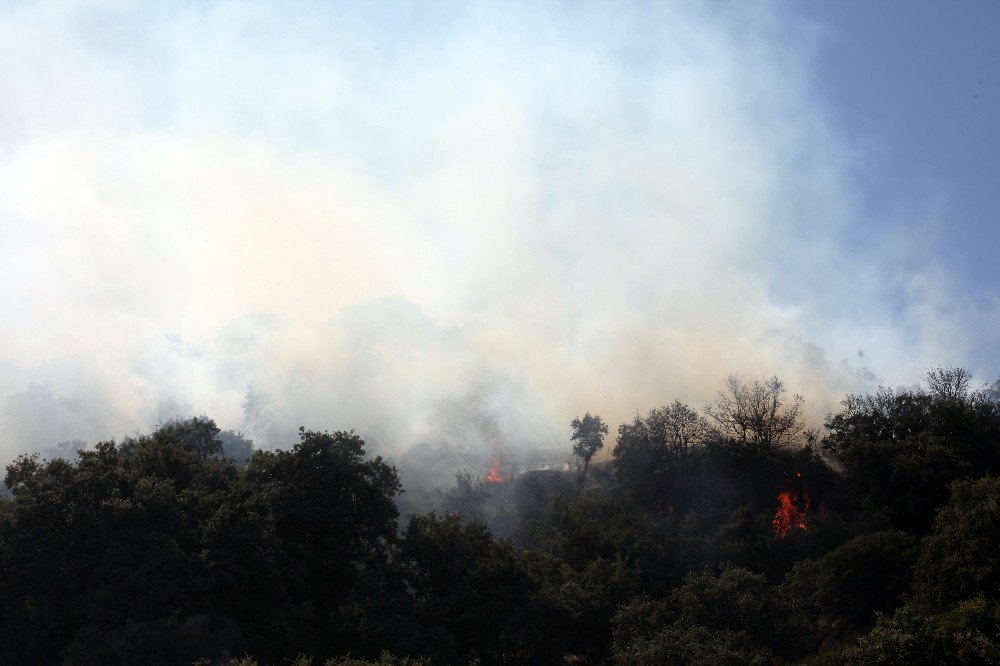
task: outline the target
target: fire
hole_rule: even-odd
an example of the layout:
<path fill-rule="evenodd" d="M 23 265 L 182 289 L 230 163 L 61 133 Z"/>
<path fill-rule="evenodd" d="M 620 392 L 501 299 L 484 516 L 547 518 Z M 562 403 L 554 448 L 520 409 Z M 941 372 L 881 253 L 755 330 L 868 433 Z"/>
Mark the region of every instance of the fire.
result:
<path fill-rule="evenodd" d="M 492 460 L 489 466 L 489 473 L 481 480 L 487 484 L 500 484 L 505 483 L 510 479 L 502 475 L 500 471 L 502 459 L 502 456 L 498 456 Z"/>
<path fill-rule="evenodd" d="M 790 491 L 781 491 L 778 496 L 779 506 L 772 523 L 772 530 L 783 539 L 792 527 L 796 527 L 804 530 L 808 529 L 805 520 L 810 507 L 810 500 L 807 489 L 802 485 L 801 493 Z M 797 473 L 797 477 L 802 476 Z"/>

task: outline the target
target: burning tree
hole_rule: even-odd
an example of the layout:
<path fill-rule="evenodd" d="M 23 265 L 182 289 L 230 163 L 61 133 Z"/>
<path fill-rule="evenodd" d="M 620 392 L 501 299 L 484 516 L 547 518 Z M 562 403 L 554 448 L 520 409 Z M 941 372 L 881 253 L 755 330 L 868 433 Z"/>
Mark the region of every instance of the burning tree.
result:
<path fill-rule="evenodd" d="M 809 507 L 809 500 L 807 492 L 802 495 L 804 504 L 802 511 L 794 504 L 799 501 L 799 495 L 784 491 L 779 494 L 779 507 L 772 522 L 772 527 L 775 533 L 784 538 L 793 526 L 804 530 L 808 529 L 805 522 L 806 515 Z"/>
<path fill-rule="evenodd" d="M 483 477 L 482 482 L 486 484 L 500 484 L 505 483 L 510 480 L 508 477 L 504 477 L 501 472 L 502 455 L 498 455 L 490 463 L 487 475 Z"/>
<path fill-rule="evenodd" d="M 772 523 L 772 530 L 782 538 L 794 527 L 804 530 L 808 529 L 805 520 L 810 507 L 810 500 L 807 488 L 801 483 L 801 490 L 782 490 L 777 497 L 779 505 Z M 800 474 L 796 473 L 796 478 L 800 479 Z"/>

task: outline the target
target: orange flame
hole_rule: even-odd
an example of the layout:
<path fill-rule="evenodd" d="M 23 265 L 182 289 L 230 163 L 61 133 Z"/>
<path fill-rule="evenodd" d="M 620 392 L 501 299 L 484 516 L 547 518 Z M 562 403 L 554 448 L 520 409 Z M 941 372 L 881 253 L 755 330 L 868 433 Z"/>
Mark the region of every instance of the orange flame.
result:
<path fill-rule="evenodd" d="M 505 483 L 510 479 L 501 474 L 500 469 L 502 460 L 502 456 L 498 456 L 492 460 L 489 466 L 489 473 L 481 480 L 487 484 L 500 484 Z"/>
<path fill-rule="evenodd" d="M 804 530 L 808 529 L 805 520 L 810 507 L 810 498 L 804 485 L 800 494 L 788 491 L 781 491 L 778 496 L 779 506 L 772 523 L 773 531 L 783 539 L 793 526 Z M 801 508 L 795 504 L 801 501 Z"/>

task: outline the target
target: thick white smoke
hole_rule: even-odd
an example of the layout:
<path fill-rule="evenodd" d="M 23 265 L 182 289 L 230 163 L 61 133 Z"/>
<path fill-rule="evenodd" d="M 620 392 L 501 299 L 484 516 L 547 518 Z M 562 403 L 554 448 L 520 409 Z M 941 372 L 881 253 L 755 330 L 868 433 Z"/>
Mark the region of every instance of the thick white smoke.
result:
<path fill-rule="evenodd" d="M 21 64 L 0 69 L 0 388 L 2 457 L 72 439 L 94 440 L 147 429 L 160 418 L 204 412 L 273 446 L 294 440 L 294 427 L 355 428 L 391 453 L 419 440 L 469 446 L 552 446 L 567 442 L 569 419 L 589 409 L 613 423 L 677 397 L 701 407 L 731 373 L 778 374 L 821 416 L 844 391 L 866 389 L 868 367 L 884 382 L 914 381 L 929 363 L 967 364 L 982 375 L 997 371 L 998 302 L 968 304 L 934 264 L 915 266 L 901 239 L 859 249 L 850 230 L 868 222 L 851 186 L 851 174 L 865 157 L 831 129 L 812 63 L 818 32 L 783 16 L 781 5 L 489 3 L 391 5 L 254 2 L 157 5 L 53 2 L 16 5 L 0 14 L 0 62 Z"/>

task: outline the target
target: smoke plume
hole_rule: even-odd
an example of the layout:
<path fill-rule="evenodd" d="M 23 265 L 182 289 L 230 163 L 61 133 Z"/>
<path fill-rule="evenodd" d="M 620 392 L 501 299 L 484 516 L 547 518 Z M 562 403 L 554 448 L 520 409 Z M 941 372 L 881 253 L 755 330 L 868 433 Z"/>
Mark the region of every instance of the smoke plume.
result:
<path fill-rule="evenodd" d="M 588 410 L 612 424 L 675 398 L 702 407 L 733 371 L 750 376 L 778 374 L 818 418 L 847 391 L 913 380 L 931 363 L 964 364 L 985 380 L 997 372 L 998 302 L 969 302 L 934 259 L 910 248 L 907 227 L 860 244 L 857 228 L 874 224 L 853 185 L 866 156 L 832 125 L 813 62 L 823 38 L 815 26 L 789 19 L 779 4 L 425 3 L 40 3 L 11 6 L 0 15 L 1 60 L 23 64 L 0 69 L 0 301 L 5 317 L 0 332 L 0 452 L 4 458 L 64 441 L 120 436 L 173 416 L 205 413 L 268 446 L 290 444 L 296 427 L 356 429 L 390 455 L 418 442 L 486 449 L 568 445 L 568 422 Z M 916 210 L 914 230 L 939 226 L 934 210 Z"/>

